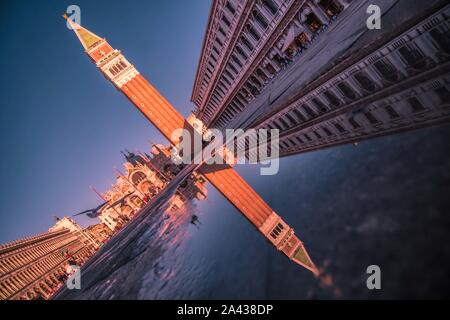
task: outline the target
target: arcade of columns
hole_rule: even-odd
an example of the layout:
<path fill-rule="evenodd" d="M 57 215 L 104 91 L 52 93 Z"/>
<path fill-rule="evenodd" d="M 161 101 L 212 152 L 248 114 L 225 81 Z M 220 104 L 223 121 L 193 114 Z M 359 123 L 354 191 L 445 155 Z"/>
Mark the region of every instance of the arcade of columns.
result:
<path fill-rule="evenodd" d="M 286 156 L 342 144 L 356 142 L 367 139 L 442 123 L 448 123 L 450 119 L 450 54 L 449 50 L 450 6 L 446 6 L 423 18 L 413 20 L 401 30 L 390 33 L 391 37 L 384 37 L 370 44 L 356 54 L 351 55 L 335 65 L 333 69 L 321 75 L 319 79 L 309 84 L 288 101 L 262 116 L 253 123 L 254 128 L 280 129 L 280 156 Z"/>
<path fill-rule="evenodd" d="M 68 276 L 67 266 L 71 263 L 75 263 L 80 266 L 98 249 L 98 245 L 92 235 L 87 235 L 80 227 L 68 229 L 60 226 L 60 221 L 73 223 L 70 218 L 63 218 L 58 221 L 56 225 L 47 232 L 42 234 L 14 241 L 0 246 L 0 299 L 48 299 L 59 287 Z"/>
<path fill-rule="evenodd" d="M 269 101 L 271 88 L 275 86 L 280 93 L 284 84 L 291 98 L 274 105 L 250 123 L 247 128 L 280 129 L 279 155 L 285 156 L 423 127 L 448 122 L 450 113 L 449 74 L 449 22 L 450 10 L 444 1 L 430 1 L 428 10 L 417 13 L 396 30 L 387 30 L 382 37 L 339 58 L 335 57 L 333 66 L 315 76 L 310 82 L 289 83 L 283 84 L 283 74 L 300 72 L 302 57 L 313 49 L 324 33 L 335 33 L 334 38 L 347 36 L 329 27 L 341 18 L 353 4 L 342 1 L 258 1 L 245 3 L 252 8 L 237 6 L 234 15 L 233 33 L 240 34 L 239 41 L 232 37 L 221 40 L 217 26 L 212 22 L 221 19 L 217 13 L 211 17 L 194 89 L 192 99 L 199 108 L 196 114 L 211 126 L 221 128 L 232 126 L 235 119 L 245 110 L 257 105 L 263 105 Z M 222 48 L 221 58 L 217 58 L 214 53 L 218 38 L 228 48 Z M 225 15 L 230 13 L 226 2 L 216 1 L 214 5 L 221 8 Z M 315 61 L 309 58 L 309 63 L 317 63 L 317 69 L 324 67 L 326 62 Z M 252 37 L 252 26 L 255 31 L 259 31 L 260 37 Z M 267 11 L 267 7 L 274 7 L 270 15 Z M 224 28 L 223 17 L 218 28 Z M 245 46 L 249 41 L 251 49 Z M 209 71 L 214 65 L 214 73 Z M 259 30 L 265 26 L 264 33 Z M 214 60 L 220 61 L 213 65 Z"/>

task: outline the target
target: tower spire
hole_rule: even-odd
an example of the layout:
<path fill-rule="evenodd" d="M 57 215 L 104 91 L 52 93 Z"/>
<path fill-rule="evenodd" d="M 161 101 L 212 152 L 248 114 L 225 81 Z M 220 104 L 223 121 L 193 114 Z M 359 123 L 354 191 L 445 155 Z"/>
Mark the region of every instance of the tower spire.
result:
<path fill-rule="evenodd" d="M 81 26 L 68 17 L 65 13 L 62 18 L 66 19 L 76 34 L 81 43 L 86 51 L 88 51 L 94 47 L 97 44 L 103 40 L 103 39 L 98 36 L 90 31 Z"/>

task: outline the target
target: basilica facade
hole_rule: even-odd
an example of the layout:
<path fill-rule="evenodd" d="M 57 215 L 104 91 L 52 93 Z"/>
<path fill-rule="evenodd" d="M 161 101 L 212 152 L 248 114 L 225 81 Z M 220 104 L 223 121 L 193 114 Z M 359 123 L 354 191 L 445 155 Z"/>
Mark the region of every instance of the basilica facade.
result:
<path fill-rule="evenodd" d="M 47 232 L 0 245 L 0 299 L 26 300 L 35 299 L 49 299 L 71 274 L 71 266 L 81 266 L 102 246 L 102 237 L 97 228 L 83 229 L 70 217 L 56 218 L 55 224 Z"/>
<path fill-rule="evenodd" d="M 110 189 L 103 193 L 101 197 L 110 204 L 102 209 L 99 218 L 110 230 L 115 231 L 121 228 L 128 221 L 149 201 L 156 195 L 181 171 L 182 167 L 174 164 L 171 158 L 172 152 L 172 147 L 153 143 L 150 154 L 141 153 L 139 154 L 127 151 L 123 153 L 125 158 L 124 169 L 124 173 L 116 169 L 116 178 L 115 182 Z M 200 175 L 193 173 L 190 177 L 180 184 L 177 192 L 171 200 L 170 210 L 175 210 L 183 206 L 186 201 L 195 199 L 204 200 L 207 196 L 207 191 L 204 185 L 206 180 Z"/>

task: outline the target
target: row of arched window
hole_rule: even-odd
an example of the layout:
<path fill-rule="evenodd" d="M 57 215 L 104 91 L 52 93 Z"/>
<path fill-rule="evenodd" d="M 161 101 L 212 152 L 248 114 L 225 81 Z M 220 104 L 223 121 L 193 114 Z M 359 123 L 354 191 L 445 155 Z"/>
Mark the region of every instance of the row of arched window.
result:
<path fill-rule="evenodd" d="M 52 254 L 47 257 L 44 261 L 40 261 L 25 269 L 15 274 L 11 277 L 6 280 L 4 280 L 0 287 L 0 296 L 8 297 L 16 293 L 21 290 L 36 279 L 47 273 L 50 270 L 61 263 L 64 259 L 63 255 L 56 254 Z"/>
<path fill-rule="evenodd" d="M 63 239 L 62 241 L 60 236 L 56 238 L 51 240 L 44 243 L 39 246 L 33 247 L 26 247 L 22 250 L 17 253 L 13 256 L 0 260 L 0 272 L 5 273 L 10 272 L 45 255 L 49 253 L 58 248 L 65 243 Z"/>
<path fill-rule="evenodd" d="M 114 76 L 116 75 L 125 69 L 127 66 L 125 62 L 121 60 L 122 61 L 120 61 L 111 67 L 109 68 L 109 72 Z"/>
<path fill-rule="evenodd" d="M 246 25 L 231 55 L 226 68 L 225 67 L 224 72 L 218 82 L 218 86 L 216 87 L 222 86 L 221 90 L 217 87 L 211 97 L 211 99 L 204 112 L 207 117 L 211 117 L 213 113 L 222 100 L 228 90 L 226 88 L 230 87 L 245 64 L 249 56 L 253 51 L 255 47 L 254 44 L 259 42 L 261 38 L 261 32 L 257 29 L 265 30 L 269 25 L 268 18 L 263 15 L 256 5 L 252 12 L 252 16 Z M 204 93 L 212 76 L 220 51 L 213 44 L 213 49 L 216 53 L 213 59 L 215 63 L 206 67 L 206 72 L 207 77 L 202 82 L 202 93 Z M 264 6 L 270 14 L 274 15 L 277 12 L 278 8 L 277 4 L 272 0 L 262 0 L 259 4 Z M 256 94 L 257 89 L 251 86 L 249 90 Z M 225 23 L 226 27 L 230 27 L 230 24 Z M 216 36 L 216 44 L 219 38 Z M 229 3 L 228 1 L 226 7 Z M 255 26 L 256 23 L 258 27 Z"/>
<path fill-rule="evenodd" d="M 358 120 L 354 118 L 356 114 L 360 117 L 364 117 L 369 124 L 375 126 L 380 125 L 384 122 L 372 112 L 368 110 L 361 110 L 347 115 L 346 124 L 344 127 L 345 120 L 341 123 L 335 122 L 330 122 L 308 132 L 300 134 L 294 137 L 284 139 L 279 143 L 282 150 L 296 148 L 305 143 L 315 143 L 314 140 L 321 140 L 326 137 L 333 137 L 338 140 L 342 139 L 341 134 L 347 134 L 355 130 L 364 128 Z M 268 125 L 268 128 L 274 129 L 285 130 L 298 122 L 288 113 L 283 116 L 284 118 L 280 118 Z M 411 96 L 404 101 L 412 114 L 421 113 L 428 110 L 418 96 Z M 396 120 L 405 117 L 394 105 L 388 104 L 384 104 L 380 107 L 378 112 L 384 112 L 390 120 Z M 450 92 L 446 86 L 440 86 L 433 90 L 434 94 L 440 98 L 440 103 L 448 105 L 450 102 L 449 98 Z M 290 124 L 285 120 L 289 118 Z M 350 128 L 346 128 L 349 124 Z M 302 114 L 301 117 L 305 118 Z M 293 110 L 298 112 L 296 109 Z"/>
<path fill-rule="evenodd" d="M 296 109 L 292 112 L 296 115 L 296 119 L 290 114 L 289 118 L 291 125 L 283 125 L 288 128 L 309 120 L 336 108 L 344 104 L 355 100 L 362 95 L 369 94 L 374 92 L 379 89 L 377 85 L 368 75 L 365 71 L 359 71 L 353 75 L 353 79 L 358 86 L 358 92 L 348 83 L 348 80 L 341 81 L 336 86 L 336 90 L 342 97 L 338 97 L 333 91 L 335 90 L 326 89 L 322 94 L 322 98 L 317 96 L 310 99 L 309 102 L 310 106 L 306 103 L 302 104 L 299 109 L 304 111 L 303 113 Z M 383 58 L 375 62 L 374 66 L 382 78 L 389 82 L 392 82 L 400 77 L 399 73 L 387 59 Z M 372 117 L 369 119 L 375 122 Z"/>
<path fill-rule="evenodd" d="M 285 67 L 288 62 L 288 58 L 283 57 L 279 54 L 275 54 L 272 59 L 267 58 L 274 63 L 266 63 L 264 67 L 260 67 L 256 69 L 254 75 L 249 76 L 248 80 L 243 86 L 240 92 L 241 96 L 244 97 L 244 101 L 248 102 L 258 95 L 272 77 L 276 75 L 279 71 Z M 226 67 L 234 71 L 238 65 L 241 69 L 243 64 L 240 60 L 243 59 L 244 63 L 248 59 L 248 55 L 254 50 L 254 45 L 249 40 L 249 36 L 256 44 L 261 37 L 257 30 L 256 26 L 264 31 L 268 26 L 268 22 L 258 9 L 252 11 L 253 23 L 247 23 L 245 31 L 241 36 L 238 45 L 236 45 L 235 50 L 229 59 L 237 65 L 231 68 L 232 62 Z M 309 13 L 305 22 L 310 30 L 317 33 L 322 23 L 312 12 Z M 215 125 L 220 128 L 224 127 L 233 117 L 233 112 L 225 109 L 220 117 L 216 121 Z M 276 14 L 278 7 L 273 1 L 261 1 L 260 4 L 264 5 L 264 9 L 269 11 L 272 15 Z M 334 15 L 342 11 L 342 6 L 338 6 L 332 1 L 322 1 L 324 6 L 322 9 L 332 7 L 337 9 L 332 14 Z M 210 109 L 215 110 L 220 104 L 221 99 L 217 99 L 217 102 L 212 105 Z M 328 95 L 328 98 L 332 99 L 333 103 L 337 104 L 339 102 L 332 95 Z M 207 118 L 211 117 L 212 112 L 205 112 Z M 230 103 L 227 108 L 233 107 L 233 103 Z M 223 81 L 228 84 L 232 81 Z M 225 73 L 226 76 L 230 77 L 230 74 Z M 322 105 L 320 109 L 324 109 Z M 227 90 L 221 90 L 222 92 Z"/>

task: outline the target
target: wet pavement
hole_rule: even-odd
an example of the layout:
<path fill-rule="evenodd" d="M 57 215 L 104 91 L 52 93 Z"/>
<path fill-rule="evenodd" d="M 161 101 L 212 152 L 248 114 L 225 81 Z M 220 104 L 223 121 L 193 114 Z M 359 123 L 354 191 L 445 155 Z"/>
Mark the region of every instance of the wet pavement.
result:
<path fill-rule="evenodd" d="M 81 290 L 64 291 L 56 298 L 65 299 L 319 299 L 350 298 L 354 299 L 403 298 L 440 298 L 449 296 L 450 244 L 450 154 L 450 126 L 446 125 L 362 142 L 358 146 L 348 145 L 282 159 L 279 173 L 274 176 L 260 176 L 258 166 L 244 166 L 237 169 L 286 222 L 292 226 L 303 241 L 312 258 L 322 270 L 322 276 L 317 279 L 274 249 L 219 193 L 209 186 L 209 199 L 203 202 L 191 203 L 179 212 L 167 212 L 165 206 L 170 194 L 164 195 L 107 244 L 82 270 Z M 366 268 L 373 263 L 381 267 L 381 290 L 369 291 L 366 286 Z M 193 213 L 199 215 L 200 223 L 197 227 L 189 223 Z"/>

